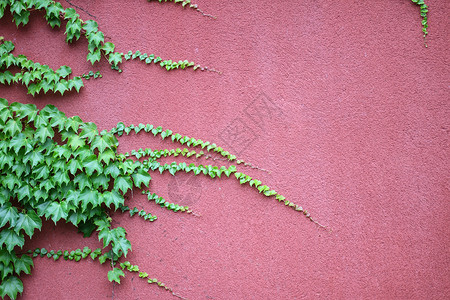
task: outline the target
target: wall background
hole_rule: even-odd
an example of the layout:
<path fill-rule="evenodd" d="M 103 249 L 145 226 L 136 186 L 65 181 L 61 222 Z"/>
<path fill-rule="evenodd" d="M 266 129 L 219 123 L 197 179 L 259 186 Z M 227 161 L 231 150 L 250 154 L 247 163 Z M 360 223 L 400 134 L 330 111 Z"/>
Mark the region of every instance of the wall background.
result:
<path fill-rule="evenodd" d="M 64 44 L 63 29 L 53 30 L 46 24 L 42 13 L 32 12 L 28 26 L 17 29 L 9 16 L 0 21 L 1 34 L 16 44 L 15 53 L 56 68 L 63 64 L 71 66 L 75 75 L 100 70 L 104 78 L 87 82 L 79 95 L 29 97 L 22 86 L 0 87 L 0 98 L 34 104 L 41 108 L 50 102 L 70 116 L 78 115 L 85 121 L 95 122 L 100 129 L 111 129 L 119 120 L 128 124 L 151 123 L 191 136 L 219 144 L 270 173 L 258 170 L 244 170 L 310 211 L 316 219 L 332 228 L 331 234 L 319 229 L 299 214 L 232 180 L 193 179 L 188 176 L 154 175 L 151 185 L 154 191 L 171 201 L 188 204 L 203 217 L 169 213 L 137 194 L 129 195 L 129 206 L 136 206 L 157 215 L 159 221 L 152 223 L 118 214 L 114 215 L 115 225 L 126 227 L 133 251 L 127 258 L 152 276 L 160 279 L 181 295 L 190 299 L 444 299 L 450 296 L 450 263 L 449 98 L 449 0 L 430 0 L 428 49 L 424 49 L 418 8 L 408 0 L 384 1 L 260 1 L 251 3 L 197 0 L 199 7 L 218 18 L 214 20 L 178 5 L 143 1 L 100 1 L 72 0 L 82 18 L 89 19 L 91 14 L 118 51 L 139 50 L 169 59 L 187 59 L 222 71 L 223 75 L 210 72 L 178 71 L 169 72 L 137 62 L 122 64 L 123 74 L 112 71 L 104 62 L 93 67 L 86 61 L 87 42 L 82 39 L 74 45 Z M 107 280 L 108 266 L 86 261 L 78 263 L 35 258 L 32 276 L 24 276 L 24 299 L 174 299 L 170 294 L 134 276 L 129 276 L 113 287 Z M 49 249 L 75 249 L 83 246 L 100 247 L 96 237 L 83 239 L 71 225 L 47 223 L 27 247 L 45 247 Z M 168 146 L 151 137 L 139 136 L 120 139 L 122 151 L 139 148 Z M 183 186 L 191 197 L 180 197 L 175 191 Z"/>

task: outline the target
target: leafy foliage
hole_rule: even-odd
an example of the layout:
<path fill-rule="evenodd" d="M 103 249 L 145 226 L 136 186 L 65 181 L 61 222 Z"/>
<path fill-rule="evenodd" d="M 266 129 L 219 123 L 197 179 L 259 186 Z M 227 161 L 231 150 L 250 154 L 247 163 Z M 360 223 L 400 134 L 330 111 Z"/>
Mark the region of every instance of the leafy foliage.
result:
<path fill-rule="evenodd" d="M 425 3 L 424 0 L 410 0 L 414 3 L 417 4 L 420 8 L 420 14 L 422 18 L 421 24 L 422 24 L 423 37 L 424 37 L 425 39 L 428 34 L 428 17 L 427 15 L 428 11 L 428 7 Z M 427 45 L 425 41 L 425 45 L 427 48 Z"/>
<path fill-rule="evenodd" d="M 196 175 L 203 175 L 213 178 L 229 177 L 234 174 L 241 184 L 248 182 L 267 197 L 275 196 L 280 202 L 285 198 L 265 185 L 260 191 L 261 182 L 237 171 L 236 165 L 226 166 L 203 165 L 180 163 L 160 163 L 161 158 L 180 155 L 201 157 L 208 153 L 215 153 L 229 161 L 235 161 L 236 157 L 215 144 L 177 134 L 159 127 L 147 124 L 125 126 L 121 121 L 110 131 L 104 130 L 100 132 L 94 123 L 84 122 L 78 117 L 67 117 L 53 105 L 48 105 L 39 111 L 34 104 L 9 103 L 4 99 L 0 99 L 0 151 L 1 160 L 0 187 L 1 202 L 0 211 L 0 243 L 2 254 L 13 258 L 3 263 L 4 293 L 12 297 L 21 292 L 19 279 L 12 274 L 30 273 L 32 264 L 25 254 L 20 260 L 16 257 L 17 249 L 24 248 L 25 234 L 32 238 L 35 230 L 41 230 L 43 218 L 50 219 L 56 224 L 62 220 L 72 223 L 86 236 L 91 235 L 94 231 L 98 232 L 98 238 L 109 251 L 99 257 L 99 261 L 104 262 L 109 259 L 113 266 L 122 256 L 126 257 L 132 246 L 126 235 L 125 229 L 121 227 L 112 228 L 108 210 L 129 211 L 130 216 L 137 214 L 145 220 L 155 221 L 158 217 L 136 208 L 131 209 L 125 205 L 125 194 L 134 189 L 140 189 L 150 200 L 171 211 L 192 213 L 189 207 L 169 202 L 147 189 L 151 180 L 150 171 L 167 172 L 175 176 L 179 172 L 192 172 Z M 129 153 L 117 153 L 119 135 L 135 133 L 142 131 L 152 135 L 170 139 L 172 142 L 203 149 L 199 152 L 185 148 L 157 150 L 145 149 L 134 150 Z M 120 269 L 114 268 L 108 274 L 108 278 L 112 281 L 120 282 L 120 277 L 124 275 Z M 57 260 L 62 253 L 50 253 L 42 249 L 32 255 L 46 255 Z M 311 220 L 315 222 L 305 210 L 286 200 L 285 204 L 303 213 Z M 64 258 L 80 260 L 83 252 L 65 253 Z M 55 134 L 62 136 L 60 144 L 55 141 Z"/>
<path fill-rule="evenodd" d="M 14 299 L 23 292 L 23 284 L 19 277 L 23 274 L 30 274 L 33 266 L 33 258 L 46 256 L 56 261 L 61 257 L 67 260 L 79 261 L 88 257 L 101 263 L 110 262 L 112 268 L 107 275 L 109 281 L 119 283 L 126 271 L 139 273 L 139 277 L 166 289 L 176 296 L 172 289 L 156 279 L 148 279 L 149 275 L 127 261 L 119 262 L 133 249 L 125 231 L 122 227 L 112 228 L 109 213 L 112 209 L 128 212 L 130 217 L 137 215 L 150 222 L 156 221 L 157 217 L 141 209 L 127 207 L 124 195 L 137 189 L 147 196 L 148 200 L 174 212 L 194 213 L 189 207 L 169 202 L 148 189 L 152 178 L 150 172 L 167 172 L 174 176 L 179 172 L 191 173 L 212 178 L 235 178 L 241 184 L 247 184 L 266 197 L 272 197 L 299 212 L 320 227 L 325 227 L 315 221 L 307 211 L 260 181 L 238 171 L 237 165 L 257 168 L 213 143 L 190 137 L 149 124 L 126 125 L 120 121 L 112 130 L 99 131 L 96 124 L 82 121 L 78 116 L 68 117 L 54 106 L 48 105 L 40 111 L 32 104 L 10 103 L 5 99 L 0 99 L 0 296 Z M 139 60 L 149 64 L 157 64 L 168 70 L 189 68 L 209 70 L 186 60 L 176 62 L 138 51 L 125 53 L 116 52 L 115 44 L 105 41 L 103 32 L 99 31 L 97 22 L 91 20 L 83 21 L 73 8 L 64 9 L 59 2 L 47 0 L 0 1 L 0 19 L 8 7 L 16 26 L 28 25 L 30 12 L 42 10 L 48 23 L 53 28 L 65 25 L 66 43 L 74 43 L 83 36 L 88 40 L 87 60 L 93 64 L 105 58 L 110 64 L 112 69 L 120 71 L 119 66 L 123 61 Z M 15 44 L 0 37 L 0 84 L 22 84 L 27 87 L 29 94 L 79 92 L 84 85 L 83 80 L 103 77 L 100 73 L 91 71 L 83 75 L 71 77 L 72 69 L 68 66 L 62 66 L 56 70 L 31 60 L 25 56 L 12 54 Z M 51 220 L 56 224 L 61 221 L 72 223 L 86 237 L 95 233 L 103 244 L 103 249 L 92 250 L 87 247 L 70 251 L 38 249 L 21 254 L 25 243 L 25 235 L 32 239 L 36 230 L 41 230 L 43 219 Z M 181 148 L 154 150 L 149 148 L 133 150 L 129 153 L 118 153 L 119 137 L 140 132 L 170 140 Z M 162 158 L 181 156 L 188 158 L 192 157 L 235 162 L 236 165 L 220 166 L 181 162 L 161 163 Z M 427 33 L 427 7 L 423 1 L 411 0 L 421 7 L 422 23 L 425 37 Z M 177 3 L 201 11 L 188 0 L 173 0 Z M 21 70 L 13 74 L 11 70 Z"/>

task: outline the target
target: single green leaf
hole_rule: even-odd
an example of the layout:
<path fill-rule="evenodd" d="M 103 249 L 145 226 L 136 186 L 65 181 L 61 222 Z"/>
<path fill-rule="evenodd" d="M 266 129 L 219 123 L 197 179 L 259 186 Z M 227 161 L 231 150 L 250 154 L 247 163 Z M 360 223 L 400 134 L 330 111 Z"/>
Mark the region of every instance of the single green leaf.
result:
<path fill-rule="evenodd" d="M 95 51 L 91 52 L 90 51 L 87 55 L 87 61 L 90 61 L 93 66 L 95 64 L 93 63 L 100 61 L 101 57 L 101 53 L 100 49 L 96 48 Z"/>
<path fill-rule="evenodd" d="M 5 244 L 6 249 L 11 252 L 14 248 L 16 246 L 20 246 L 18 247 L 22 248 L 24 244 L 24 236 L 21 234 L 16 233 L 13 229 L 3 229 L 0 233 L 0 246 L 4 246 L 2 245 Z"/>
<path fill-rule="evenodd" d="M 114 204 L 116 210 L 119 206 L 124 205 L 124 201 L 125 201 L 123 196 L 116 191 L 114 190 L 110 192 L 108 191 L 102 194 L 102 201 L 109 209 L 111 204 Z"/>
<path fill-rule="evenodd" d="M 82 190 L 85 188 L 93 189 L 92 188 L 92 184 L 89 177 L 84 174 L 85 173 L 80 173 L 73 179 L 74 183 L 78 185 L 80 190 Z"/>
<path fill-rule="evenodd" d="M 31 268 L 34 266 L 32 258 L 28 255 L 23 255 L 19 258 L 15 259 L 14 263 L 14 267 L 16 274 L 20 276 L 20 273 L 23 272 L 26 274 L 30 274 L 31 272 Z"/>
<path fill-rule="evenodd" d="M 72 79 L 68 81 L 68 86 L 69 90 L 72 90 L 74 87 L 76 91 L 79 92 L 82 86 L 83 88 L 84 84 L 81 78 L 82 77 L 77 76 Z"/>
<path fill-rule="evenodd" d="M 0 292 L 3 299 L 7 294 L 11 299 L 16 299 L 18 294 L 23 292 L 23 285 L 22 281 L 18 278 L 14 276 L 10 276 L 0 284 Z"/>
<path fill-rule="evenodd" d="M 69 89 L 68 86 L 68 82 L 66 80 L 62 79 L 55 84 L 54 91 L 56 92 L 60 92 L 61 95 L 63 95 L 65 91 L 67 91 Z"/>
<path fill-rule="evenodd" d="M 4 206 L 0 207 L 0 228 L 4 226 L 9 222 L 10 226 L 8 227 L 14 227 L 16 226 L 16 222 L 19 216 L 17 208 L 9 205 L 10 206 Z"/>
<path fill-rule="evenodd" d="M 116 161 L 115 163 L 111 163 L 104 169 L 105 175 L 109 175 L 113 178 L 117 178 L 121 173 L 120 169 L 118 167 Z"/>
<path fill-rule="evenodd" d="M 76 134 L 71 134 L 68 139 L 68 145 L 72 148 L 70 149 L 75 150 L 86 145 L 85 140 L 78 135 Z"/>
<path fill-rule="evenodd" d="M 78 160 L 76 159 L 71 159 L 68 163 L 67 168 L 68 166 L 68 171 L 73 175 L 75 175 L 79 169 L 80 171 L 82 170 L 82 166 Z"/>
<path fill-rule="evenodd" d="M 101 205 L 99 194 L 96 190 L 85 189 L 81 192 L 80 197 L 83 211 L 86 211 L 88 208 L 88 204 L 91 204 L 93 208 L 94 207 Z"/>
<path fill-rule="evenodd" d="M 10 119 L 5 125 L 3 128 L 3 132 L 4 132 L 9 136 L 11 137 L 17 134 L 22 131 L 22 123 L 18 120 Z"/>
<path fill-rule="evenodd" d="M 64 65 L 57 69 L 55 73 L 61 78 L 65 78 L 66 77 L 72 73 L 72 69 L 68 66 Z"/>
<path fill-rule="evenodd" d="M 147 187 L 148 187 L 151 179 L 150 173 L 149 175 L 147 171 L 146 173 L 145 171 L 141 169 L 136 172 L 137 173 L 132 174 L 132 177 L 134 181 L 135 186 L 139 188 L 141 188 L 142 183 Z"/>
<path fill-rule="evenodd" d="M 123 237 L 119 237 L 118 239 L 114 240 L 112 251 L 118 256 L 120 256 L 120 252 L 121 250 L 125 258 L 127 256 L 128 250 L 131 250 L 131 245 L 130 241 Z"/>
<path fill-rule="evenodd" d="M 81 130 L 80 137 L 83 138 L 87 138 L 89 142 L 93 142 L 91 141 L 99 134 L 96 124 L 91 122 L 86 122 L 88 123 L 83 123 L 81 126 L 82 132 Z"/>
<path fill-rule="evenodd" d="M 21 229 L 23 229 L 27 235 L 31 238 L 34 233 L 34 230 L 37 229 L 41 230 L 42 224 L 42 222 L 38 215 L 32 210 L 30 210 L 25 214 L 21 213 L 17 221 L 16 225 L 14 229 L 18 234 Z"/>
<path fill-rule="evenodd" d="M 98 135 L 93 139 L 91 147 L 93 150 L 97 148 L 101 154 L 106 148 L 111 148 L 115 149 L 118 144 L 118 140 L 111 133 L 107 133 L 100 136 Z"/>
<path fill-rule="evenodd" d="M 94 47 L 100 47 L 101 43 L 105 42 L 104 41 L 104 35 L 102 32 L 98 31 L 96 32 L 92 31 L 89 33 L 86 32 L 87 38 L 90 44 Z"/>
<path fill-rule="evenodd" d="M 48 126 L 44 126 L 38 127 L 37 131 L 36 129 L 35 137 L 39 142 L 44 143 L 48 137 L 49 138 L 52 139 L 54 136 L 54 132 L 51 126 L 49 124 Z"/>
<path fill-rule="evenodd" d="M 87 34 L 88 36 L 92 33 L 94 33 L 98 31 L 98 23 L 92 20 L 88 20 L 84 22 L 83 28 L 86 32 L 86 36 Z"/>
<path fill-rule="evenodd" d="M 105 55 L 107 55 L 112 52 L 114 52 L 115 46 L 114 44 L 110 42 L 107 42 L 103 44 L 101 48 L 105 53 Z"/>
<path fill-rule="evenodd" d="M 55 224 L 61 219 L 65 219 L 68 215 L 67 210 L 67 203 L 65 202 L 57 203 L 59 202 L 52 202 L 48 208 L 46 210 L 45 214 L 46 218 L 51 217 Z"/>
<path fill-rule="evenodd" d="M 86 171 L 87 176 L 91 176 L 96 170 L 99 174 L 103 172 L 103 169 L 101 165 L 98 160 L 97 156 L 93 155 L 90 155 L 83 160 L 83 165 Z"/>
<path fill-rule="evenodd" d="M 121 190 L 122 192 L 122 194 L 124 194 L 130 189 L 133 187 L 131 179 L 128 177 L 123 176 L 119 176 L 115 179 L 114 184 L 114 190 L 117 191 Z"/>
<path fill-rule="evenodd" d="M 120 276 L 125 277 L 125 275 L 121 269 L 117 268 L 113 268 L 113 270 L 109 271 L 108 274 L 108 280 L 111 282 L 115 281 L 116 282 L 119 284 L 120 284 Z"/>
<path fill-rule="evenodd" d="M 104 161 L 106 165 L 109 165 L 110 161 L 113 161 L 115 159 L 115 155 L 114 151 L 110 149 L 107 149 L 100 153 L 98 157 L 100 161 Z"/>

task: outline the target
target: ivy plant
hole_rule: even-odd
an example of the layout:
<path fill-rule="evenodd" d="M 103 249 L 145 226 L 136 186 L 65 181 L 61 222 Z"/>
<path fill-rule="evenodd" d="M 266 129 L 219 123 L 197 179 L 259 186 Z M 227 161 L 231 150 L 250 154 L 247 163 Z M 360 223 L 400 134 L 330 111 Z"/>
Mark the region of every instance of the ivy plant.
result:
<path fill-rule="evenodd" d="M 120 283 L 126 272 L 135 272 L 150 284 L 156 284 L 176 296 L 182 298 L 162 282 L 125 260 L 132 247 L 124 227 L 112 227 L 111 211 L 117 211 L 141 217 L 142 221 L 154 222 L 158 217 L 136 207 L 130 208 L 125 201 L 125 194 L 138 189 L 148 200 L 174 212 L 195 214 L 189 207 L 169 202 L 149 189 L 152 172 L 176 174 L 182 172 L 219 179 L 231 178 L 243 185 L 248 185 L 264 196 L 275 199 L 303 215 L 320 228 L 326 228 L 312 218 L 308 211 L 287 199 L 275 190 L 237 169 L 245 167 L 254 167 L 214 143 L 190 137 L 151 124 L 125 125 L 122 121 L 110 130 L 99 131 L 97 125 L 91 122 L 84 122 L 79 116 L 67 116 L 55 106 L 49 104 L 39 111 L 34 104 L 24 104 L 0 98 L 0 296 L 15 299 L 23 292 L 21 274 L 31 274 L 33 258 L 40 257 L 78 261 L 90 258 L 102 264 L 107 262 L 112 266 L 106 277 L 109 281 Z M 43 11 L 47 22 L 52 28 L 65 26 L 65 41 L 72 44 L 83 37 L 88 41 L 88 53 L 86 59 L 93 65 L 101 60 L 107 60 L 113 70 L 121 72 L 120 64 L 129 60 L 139 60 L 147 64 L 156 64 L 167 70 L 182 69 L 217 71 L 186 60 L 173 61 L 139 51 L 117 52 L 112 42 L 105 42 L 105 36 L 94 20 L 83 21 L 73 8 L 64 9 L 60 2 L 48 0 L 1 0 L 0 5 L 0 18 L 10 11 L 16 26 L 27 26 L 31 12 Z M 62 66 L 55 70 L 46 65 L 35 62 L 23 55 L 14 54 L 14 44 L 0 37 L 0 84 L 23 84 L 32 96 L 39 94 L 78 92 L 84 87 L 84 80 L 101 78 L 102 74 L 92 71 L 74 77 L 70 66 Z M 32 240 L 36 230 L 41 230 L 44 219 L 53 221 L 56 225 L 61 222 L 72 223 L 86 238 L 94 233 L 103 244 L 103 249 L 91 249 L 87 247 L 76 249 L 44 249 L 24 250 L 26 237 Z M 177 146 L 170 149 L 138 149 L 125 153 L 118 153 L 119 138 L 124 135 L 137 134 L 141 132 L 172 141 Z M 161 159 L 176 156 L 214 159 L 226 161 L 228 166 L 209 165 L 183 162 L 162 163 Z M 411 0 L 420 6 L 424 36 L 427 36 L 427 7 L 423 1 Z M 196 10 L 211 18 L 188 0 L 174 0 L 174 2 Z"/>

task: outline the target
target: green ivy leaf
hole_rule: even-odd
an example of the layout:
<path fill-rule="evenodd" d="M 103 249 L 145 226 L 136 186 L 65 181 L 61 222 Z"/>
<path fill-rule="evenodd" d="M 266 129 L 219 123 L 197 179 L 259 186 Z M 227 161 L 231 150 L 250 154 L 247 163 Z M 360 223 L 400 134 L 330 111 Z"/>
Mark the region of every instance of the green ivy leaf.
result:
<path fill-rule="evenodd" d="M 105 55 L 107 55 L 112 52 L 114 52 L 115 46 L 114 44 L 110 42 L 107 42 L 103 44 L 101 48 L 105 53 Z"/>
<path fill-rule="evenodd" d="M 61 78 L 64 78 L 71 74 L 72 72 L 71 68 L 68 66 L 64 65 L 62 66 L 56 70 L 56 74 Z"/>
<path fill-rule="evenodd" d="M 101 136 L 95 136 L 92 143 L 91 148 L 93 150 L 97 148 L 101 154 L 106 148 L 114 148 L 118 145 L 118 140 L 111 133 L 107 133 Z"/>
<path fill-rule="evenodd" d="M 12 81 L 14 77 L 10 71 L 6 71 L 2 73 L 0 73 L 0 83 L 3 84 L 7 83 L 9 85 Z"/>
<path fill-rule="evenodd" d="M 17 298 L 17 294 L 20 293 L 20 295 L 23 291 L 23 285 L 22 281 L 18 278 L 14 276 L 10 276 L 0 284 L 0 292 L 3 299 L 7 294 L 11 299 L 15 299 Z"/>
<path fill-rule="evenodd" d="M 117 192 L 117 191 L 114 190 L 110 192 L 108 191 L 102 194 L 102 201 L 109 209 L 111 204 L 114 204 L 116 210 L 119 206 L 124 205 L 124 197 Z"/>
<path fill-rule="evenodd" d="M 90 51 L 87 55 L 87 61 L 90 61 L 93 66 L 95 62 L 99 62 L 101 58 L 101 53 L 100 49 L 96 48 L 95 51 L 91 52 Z"/>
<path fill-rule="evenodd" d="M 64 19 L 78 19 L 80 16 L 76 13 L 75 9 L 71 8 L 67 8 L 64 12 Z"/>
<path fill-rule="evenodd" d="M 83 123 L 81 126 L 82 132 L 81 130 L 80 137 L 83 138 L 87 138 L 90 143 L 92 142 L 92 141 L 99 133 L 97 129 L 97 125 L 96 124 L 91 122 L 86 122 L 88 123 Z"/>
<path fill-rule="evenodd" d="M 100 200 L 98 194 L 99 194 L 97 191 L 89 189 L 84 189 L 80 196 L 83 211 L 86 211 L 88 207 L 88 204 L 91 204 L 93 208 L 94 207 L 99 206 L 101 203 L 98 201 Z"/>
<path fill-rule="evenodd" d="M 35 134 L 35 138 L 42 143 L 44 143 L 48 137 L 49 138 L 52 139 L 54 136 L 54 132 L 51 126 L 49 124 L 48 126 L 44 126 L 38 127 Z"/>
<path fill-rule="evenodd" d="M 11 13 L 14 13 L 19 14 L 23 11 L 27 9 L 22 1 L 13 1 L 12 0 L 10 9 Z"/>
<path fill-rule="evenodd" d="M 34 233 L 34 230 L 37 229 L 41 230 L 42 224 L 42 222 L 38 215 L 32 210 L 30 210 L 25 214 L 20 214 L 15 227 L 14 229 L 18 234 L 21 229 L 23 229 L 27 235 L 31 238 Z"/>
<path fill-rule="evenodd" d="M 120 276 L 125 277 L 125 275 L 121 269 L 117 268 L 113 268 L 113 270 L 109 271 L 108 274 L 108 280 L 111 282 L 115 281 L 116 282 L 119 284 L 120 284 Z"/>
<path fill-rule="evenodd" d="M 30 12 L 26 10 L 25 10 L 20 13 L 21 14 L 14 13 L 14 20 L 16 24 L 17 28 L 21 23 L 24 26 L 28 23 L 29 19 Z"/>
<path fill-rule="evenodd" d="M 16 220 L 17 220 L 19 216 L 17 208 L 9 205 L 10 206 L 4 206 L 0 207 L 0 228 L 4 226 L 9 222 L 10 226 L 8 227 L 15 227 L 16 225 Z"/>
<path fill-rule="evenodd" d="M 68 140 L 68 144 L 72 150 L 75 150 L 86 145 L 85 140 L 78 135 L 74 133 L 72 133 L 71 135 L 70 133 Z"/>
<path fill-rule="evenodd" d="M 147 187 L 148 187 L 151 179 L 151 177 L 149 173 L 141 169 L 137 171 L 137 173 L 132 174 L 132 177 L 134 181 L 135 186 L 139 188 L 141 188 L 142 183 Z"/>
<path fill-rule="evenodd" d="M 30 274 L 31 273 L 31 269 L 34 265 L 33 266 L 33 261 L 31 257 L 27 255 L 22 255 L 21 258 L 18 258 L 14 260 L 14 267 L 16 274 L 20 276 L 20 273 L 23 272 L 26 274 Z"/>
<path fill-rule="evenodd" d="M 121 190 L 122 192 L 122 194 L 124 194 L 130 189 L 133 187 L 131 179 L 128 177 L 123 176 L 119 176 L 115 179 L 114 184 L 114 190 L 117 191 Z"/>
<path fill-rule="evenodd" d="M 62 219 L 66 219 L 68 215 L 67 210 L 67 203 L 65 202 L 57 203 L 59 202 L 52 202 L 46 210 L 45 213 L 46 218 L 51 217 L 55 224 L 62 218 Z"/>
<path fill-rule="evenodd" d="M 121 173 L 119 168 L 118 168 L 116 163 L 110 163 L 112 164 L 108 164 L 108 165 L 105 169 L 105 175 L 109 175 L 113 178 L 117 178 Z"/>
<path fill-rule="evenodd" d="M 111 161 L 115 159 L 115 155 L 114 151 L 110 149 L 106 149 L 106 150 L 100 153 L 98 157 L 100 161 L 104 161 L 106 165 L 109 165 L 110 161 Z"/>
<path fill-rule="evenodd" d="M 14 272 L 14 267 L 12 263 L 7 263 L 9 264 L 0 264 L 0 280 L 2 281 L 10 275 L 12 275 Z"/>
<path fill-rule="evenodd" d="M 88 34 L 87 32 L 86 32 L 89 44 L 96 48 L 99 48 L 102 42 L 103 43 L 104 41 L 104 34 L 101 32 L 99 31 L 95 32 L 93 31 Z"/>
<path fill-rule="evenodd" d="M 113 65 L 113 66 L 117 66 L 118 64 L 122 62 L 122 57 L 123 57 L 122 53 L 113 52 L 115 53 L 110 53 L 108 59 L 109 63 Z"/>
<path fill-rule="evenodd" d="M 82 77 L 77 76 L 72 79 L 68 81 L 68 89 L 71 90 L 75 88 L 76 91 L 79 92 L 82 86 L 83 88 L 84 84 L 81 78 Z"/>
<path fill-rule="evenodd" d="M 68 82 L 66 80 L 62 79 L 56 83 L 54 89 L 55 92 L 60 92 L 61 96 L 62 95 L 69 89 L 68 86 Z"/>
<path fill-rule="evenodd" d="M 20 246 L 18 247 L 22 248 L 24 244 L 24 236 L 21 234 L 16 233 L 13 229 L 3 229 L 0 233 L 0 245 L 1 247 L 4 243 L 6 248 L 9 252 L 13 251 L 13 250 L 15 246 Z"/>
<path fill-rule="evenodd" d="M 22 124 L 19 120 L 11 119 L 4 125 L 3 130 L 7 135 L 8 136 L 13 136 L 17 134 L 22 131 Z"/>
<path fill-rule="evenodd" d="M 37 180 L 45 178 L 47 178 L 50 171 L 48 167 L 49 166 L 43 165 L 35 169 L 33 169 L 33 175 L 37 176 L 34 178 Z"/>
<path fill-rule="evenodd" d="M 114 240 L 112 251 L 118 256 L 120 256 L 120 252 L 121 250 L 125 258 L 127 255 L 128 250 L 131 250 L 131 245 L 130 241 L 123 237 L 119 237 L 118 239 Z"/>
<path fill-rule="evenodd" d="M 86 32 L 87 37 L 88 36 L 98 31 L 98 23 L 92 20 L 88 20 L 84 22 L 83 28 Z"/>
<path fill-rule="evenodd" d="M 87 176 L 91 176 L 96 170 L 99 174 L 103 172 L 103 169 L 101 165 L 98 160 L 97 156 L 93 155 L 89 155 L 83 162 L 83 165 L 86 171 Z"/>

